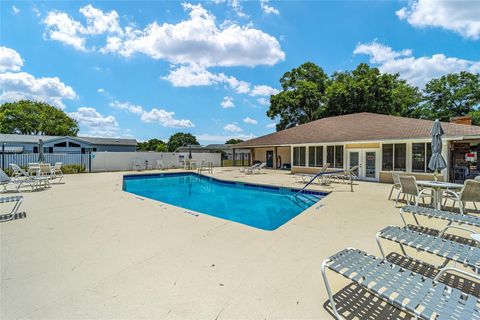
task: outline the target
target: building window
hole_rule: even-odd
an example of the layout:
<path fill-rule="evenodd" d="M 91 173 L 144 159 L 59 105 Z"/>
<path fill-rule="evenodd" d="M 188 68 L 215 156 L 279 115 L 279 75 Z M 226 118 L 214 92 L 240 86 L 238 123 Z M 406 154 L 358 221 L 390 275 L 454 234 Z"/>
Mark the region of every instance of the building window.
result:
<path fill-rule="evenodd" d="M 428 167 L 428 163 L 432 153 L 431 148 L 431 143 L 412 143 L 412 172 L 432 172 Z"/>
<path fill-rule="evenodd" d="M 67 147 L 67 143 L 65 142 L 62 142 L 54 144 L 54 147 Z"/>
<path fill-rule="evenodd" d="M 72 148 L 79 148 L 82 147 L 78 144 L 73 142 L 69 142 L 69 147 Z"/>
<path fill-rule="evenodd" d="M 309 159 L 308 164 L 309 162 L 309 167 L 321 167 L 323 164 L 323 146 L 312 146 L 308 148 L 309 152 Z"/>
<path fill-rule="evenodd" d="M 306 156 L 306 147 L 293 147 L 293 165 L 296 166 L 305 166 L 306 162 L 305 160 Z"/>
<path fill-rule="evenodd" d="M 387 171 L 406 171 L 406 144 L 382 144 L 382 170 Z"/>
<path fill-rule="evenodd" d="M 343 168 L 343 146 L 327 146 L 327 163 L 329 163 L 331 167 L 336 168 Z"/>

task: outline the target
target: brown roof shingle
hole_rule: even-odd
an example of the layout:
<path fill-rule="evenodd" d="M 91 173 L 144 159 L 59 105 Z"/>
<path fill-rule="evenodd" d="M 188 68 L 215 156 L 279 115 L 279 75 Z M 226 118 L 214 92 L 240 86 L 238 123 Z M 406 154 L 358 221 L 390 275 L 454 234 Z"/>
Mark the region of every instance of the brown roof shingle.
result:
<path fill-rule="evenodd" d="M 373 141 L 386 140 L 409 139 L 429 138 L 433 121 L 372 113 L 365 112 L 325 118 L 295 127 L 249 140 L 235 145 L 235 148 L 261 146 L 284 145 L 307 143 L 345 142 L 354 141 Z M 445 137 L 462 137 L 467 136 L 480 135 L 480 126 L 466 125 L 442 122 L 442 126 L 445 132 Z"/>

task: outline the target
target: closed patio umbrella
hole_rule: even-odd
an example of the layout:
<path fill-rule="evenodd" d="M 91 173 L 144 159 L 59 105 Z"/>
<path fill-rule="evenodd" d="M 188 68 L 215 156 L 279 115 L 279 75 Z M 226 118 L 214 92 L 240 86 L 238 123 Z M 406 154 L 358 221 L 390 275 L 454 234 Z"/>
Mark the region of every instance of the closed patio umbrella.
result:
<path fill-rule="evenodd" d="M 44 155 L 43 140 L 41 139 L 39 139 L 38 146 L 38 162 L 40 163 L 44 161 Z"/>
<path fill-rule="evenodd" d="M 432 155 L 430 159 L 428 167 L 435 172 L 435 180 L 437 180 L 437 173 L 446 168 L 446 163 L 441 153 L 442 151 L 442 136 L 444 133 L 443 129 L 439 120 L 437 119 L 434 124 L 431 130 L 432 141 L 431 145 L 432 151 Z"/>

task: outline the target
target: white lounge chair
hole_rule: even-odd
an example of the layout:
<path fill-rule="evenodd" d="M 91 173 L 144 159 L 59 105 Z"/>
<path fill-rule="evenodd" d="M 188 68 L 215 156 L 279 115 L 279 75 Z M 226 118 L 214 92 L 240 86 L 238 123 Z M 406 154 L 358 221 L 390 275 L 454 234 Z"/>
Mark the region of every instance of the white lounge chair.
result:
<path fill-rule="evenodd" d="M 133 165 L 132 167 L 134 171 L 140 171 L 145 170 L 142 168 L 145 168 L 145 162 L 139 159 L 134 159 L 133 161 Z"/>
<path fill-rule="evenodd" d="M 323 165 L 317 173 L 313 174 L 303 173 L 299 173 L 295 174 L 295 177 L 297 177 L 301 179 L 301 181 L 298 180 L 297 182 L 306 183 L 308 182 L 315 177 L 317 177 L 319 184 L 324 184 L 325 182 L 324 178 L 324 174 L 327 170 L 330 165 L 331 164 L 327 163 Z"/>
<path fill-rule="evenodd" d="M 10 164 L 13 172 L 12 176 L 15 182 L 15 183 L 19 184 L 19 189 L 23 185 L 29 185 L 32 189 L 32 190 L 48 186 L 49 184 L 49 177 L 41 176 L 38 171 L 36 174 L 31 174 L 15 164 Z"/>
<path fill-rule="evenodd" d="M 257 174 L 262 172 L 260 171 L 266 167 L 266 163 L 261 163 L 260 165 L 252 169 L 249 169 L 245 172 L 248 174 Z"/>
<path fill-rule="evenodd" d="M 22 184 L 18 182 L 10 177 L 1 169 L 0 170 L 0 184 L 3 188 L 3 192 L 7 192 L 9 191 L 7 187 L 7 186 L 12 185 L 14 185 L 17 192 Z"/>
<path fill-rule="evenodd" d="M 19 195 L 18 196 L 0 197 L 0 204 L 12 203 L 13 202 L 14 204 L 12 209 L 9 213 L 5 214 L 0 214 L 1 218 L 0 221 L 5 222 L 3 221 L 8 221 L 14 219 L 16 214 L 17 214 L 19 208 L 23 201 L 23 196 Z"/>
<path fill-rule="evenodd" d="M 55 177 L 59 179 L 59 184 L 63 179 L 63 173 L 61 169 L 63 164 L 62 162 L 56 162 L 52 169 L 52 173 Z"/>
<path fill-rule="evenodd" d="M 239 169 L 241 173 L 245 173 L 249 170 L 252 170 L 257 167 L 260 166 L 261 163 L 257 163 L 249 167 L 242 167 Z"/>
<path fill-rule="evenodd" d="M 360 166 L 356 165 L 346 170 L 342 173 L 333 173 L 328 175 L 331 180 L 340 181 L 338 182 L 343 181 L 343 182 L 355 180 L 357 179 L 357 172 L 355 171 L 358 171 L 359 167 Z"/>

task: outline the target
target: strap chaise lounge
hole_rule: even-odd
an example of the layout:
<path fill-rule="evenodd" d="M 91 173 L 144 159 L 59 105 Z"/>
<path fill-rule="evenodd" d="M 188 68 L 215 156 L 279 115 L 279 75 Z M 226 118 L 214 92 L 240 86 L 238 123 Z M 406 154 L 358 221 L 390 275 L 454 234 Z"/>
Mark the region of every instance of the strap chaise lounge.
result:
<path fill-rule="evenodd" d="M 465 319 L 480 320 L 480 300 L 476 297 L 437 281 L 447 272 L 455 272 L 480 280 L 480 276 L 476 274 L 471 274 L 459 269 L 448 267 L 441 269 L 434 279 L 430 279 L 382 259 L 356 249 L 349 248 L 343 250 L 328 258 L 322 264 L 321 269 L 327 292 L 336 319 L 343 319 L 337 310 L 328 279 L 326 273 L 327 268 L 353 281 L 366 290 L 388 303 L 420 319 L 444 319 L 461 320 Z"/>
<path fill-rule="evenodd" d="M 474 231 L 460 226 L 464 225 L 476 227 L 480 227 L 480 217 L 466 214 L 462 214 L 439 210 L 431 208 L 409 205 L 400 208 L 400 214 L 403 221 L 406 227 L 408 227 L 404 215 L 405 212 L 411 213 L 413 216 L 417 225 L 420 225 L 416 216 L 418 215 L 423 216 L 430 218 L 434 218 L 449 221 L 448 226 L 441 232 L 443 233 L 446 229 L 454 227 L 460 229 L 474 233 Z M 453 223 L 459 226 L 452 226 Z"/>
<path fill-rule="evenodd" d="M 444 263 L 438 267 L 445 267 L 449 261 L 460 263 L 467 267 L 471 268 L 478 273 L 480 265 L 480 248 L 445 239 L 441 237 L 428 234 L 408 229 L 406 227 L 388 226 L 377 233 L 376 240 L 383 258 L 386 258 L 385 252 L 382 246 L 380 239 L 384 239 L 398 243 L 403 254 L 407 257 L 416 260 L 406 253 L 404 246 L 408 246 L 417 250 L 429 253 L 445 259 Z"/>
<path fill-rule="evenodd" d="M 16 196 L 0 197 L 0 204 L 12 203 L 13 201 L 14 205 L 12 209 L 9 213 L 5 214 L 0 214 L 2 217 L 1 221 L 8 221 L 14 219 L 14 218 L 17 213 L 19 208 L 23 201 L 23 196 L 19 195 Z"/>
<path fill-rule="evenodd" d="M 246 173 L 247 171 L 252 170 L 256 168 L 261 165 L 261 163 L 257 163 L 249 167 L 240 167 L 239 171 L 242 173 Z"/>
<path fill-rule="evenodd" d="M 266 163 L 264 162 L 262 163 L 261 163 L 257 166 L 253 168 L 249 168 L 245 170 L 245 173 L 248 174 L 252 174 L 261 173 L 261 170 L 265 168 L 266 167 Z"/>

